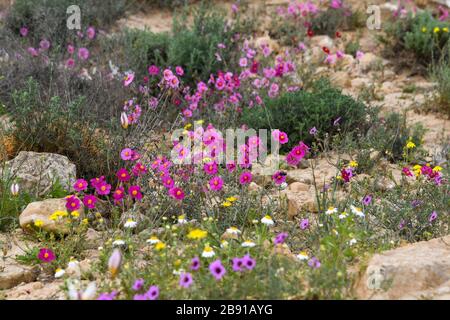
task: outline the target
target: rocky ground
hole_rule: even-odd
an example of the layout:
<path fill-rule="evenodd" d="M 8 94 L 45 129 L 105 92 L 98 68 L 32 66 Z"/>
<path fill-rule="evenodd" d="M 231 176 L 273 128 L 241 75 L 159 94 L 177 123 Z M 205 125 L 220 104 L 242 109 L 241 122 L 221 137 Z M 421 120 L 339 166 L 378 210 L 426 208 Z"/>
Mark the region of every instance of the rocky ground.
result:
<path fill-rule="evenodd" d="M 346 56 L 342 65 L 332 70 L 319 68 L 317 72 L 327 74 L 334 83 L 343 88 L 345 92 L 355 97 L 359 95 L 364 87 L 374 86 L 376 95 L 382 98 L 375 103 L 382 107 L 382 112 L 397 111 L 406 114 L 408 123 L 420 123 L 427 129 L 424 139 L 424 147 L 432 155 L 439 157 L 444 143 L 450 140 L 450 121 L 439 114 L 417 112 L 426 99 L 434 85 L 432 82 L 407 70 L 396 72 L 393 63 L 381 57 L 381 50 L 374 40 L 374 31 L 366 30 L 361 39 L 362 51 L 367 53 L 359 63 L 351 56 Z M 359 278 L 356 285 L 357 297 L 363 299 L 450 299 L 450 236 L 442 238 L 408 245 L 373 256 L 365 265 L 360 265 Z M 63 282 L 42 278 L 39 268 L 25 266 L 16 261 L 16 257 L 24 253 L 24 249 L 36 245 L 28 240 L 23 230 L 19 229 L 11 234 L 0 234 L 0 245 L 3 251 L 0 261 L 0 298 L 13 299 L 60 299 L 65 297 L 60 288 Z M 14 168 L 14 163 L 21 163 L 19 177 L 31 185 L 42 184 L 37 187 L 43 192 L 56 177 L 69 189 L 71 184 L 71 177 L 75 177 L 75 166 L 64 156 L 23 152 L 9 164 Z M 311 211 L 315 211 L 315 201 L 312 182 L 312 169 L 305 165 L 304 168 L 289 171 L 287 180 L 289 187 L 282 193 L 288 199 L 289 211 L 292 216 L 299 208 L 304 207 Z M 169 12 L 156 11 L 148 13 L 140 13 L 119 21 L 118 28 L 123 26 L 145 28 L 158 32 L 170 30 L 172 18 Z M 48 219 L 49 215 L 65 204 L 62 199 L 29 204 L 20 217 L 20 224 L 24 226 L 31 220 L 41 219 L 49 231 L 60 227 Z M 326 158 L 318 159 L 318 181 L 330 181 L 335 175 L 336 168 Z M 312 39 L 312 43 L 320 46 L 324 44 L 331 48 L 335 45 L 332 39 L 326 36 L 317 36 Z M 386 167 L 393 172 L 393 176 L 399 178 L 401 173 L 398 168 Z M 417 87 L 414 93 L 405 93 L 405 88 L 413 84 Z M 289 1 L 269 0 L 268 5 L 273 6 Z M 381 290 L 388 281 L 390 284 L 387 291 Z M 279 46 L 271 40 L 272 46 Z M 356 36 L 348 33 L 349 37 Z M 314 55 L 309 58 L 315 60 Z"/>

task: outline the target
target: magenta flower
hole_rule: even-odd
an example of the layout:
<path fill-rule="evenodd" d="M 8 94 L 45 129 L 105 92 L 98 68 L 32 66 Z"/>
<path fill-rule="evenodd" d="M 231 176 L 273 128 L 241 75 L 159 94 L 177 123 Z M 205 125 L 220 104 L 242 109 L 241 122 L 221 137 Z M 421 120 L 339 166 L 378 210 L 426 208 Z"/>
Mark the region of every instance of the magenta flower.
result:
<path fill-rule="evenodd" d="M 229 162 L 231 163 L 227 163 L 226 166 L 227 170 L 231 173 L 236 169 L 236 164 L 233 162 Z"/>
<path fill-rule="evenodd" d="M 223 181 L 221 177 L 217 176 L 216 176 L 209 181 L 209 185 L 211 189 L 212 190 L 216 191 L 220 191 L 222 189 L 223 185 Z"/>
<path fill-rule="evenodd" d="M 179 285 L 184 288 L 189 288 L 193 283 L 193 278 L 191 274 L 183 272 L 180 274 Z"/>
<path fill-rule="evenodd" d="M 89 50 L 87 48 L 83 47 L 78 49 L 78 57 L 83 60 L 87 60 L 89 57 Z"/>
<path fill-rule="evenodd" d="M 370 195 L 366 195 L 363 199 L 363 205 L 368 206 L 372 201 L 372 196 Z"/>
<path fill-rule="evenodd" d="M 73 45 L 69 44 L 67 47 L 67 50 L 69 54 L 73 54 L 75 51 L 75 47 Z"/>
<path fill-rule="evenodd" d="M 81 204 L 80 200 L 76 197 L 73 195 L 66 198 L 66 208 L 70 211 L 74 211 L 79 209 Z"/>
<path fill-rule="evenodd" d="M 272 136 L 274 140 L 279 142 L 280 144 L 284 144 L 288 143 L 289 139 L 288 140 L 288 135 L 284 132 L 281 131 L 277 129 L 272 131 Z"/>
<path fill-rule="evenodd" d="M 132 171 L 133 175 L 136 176 L 136 177 L 141 175 L 147 173 L 147 168 L 142 164 L 138 162 L 137 162 L 133 168 Z"/>
<path fill-rule="evenodd" d="M 75 65 L 75 60 L 72 58 L 70 58 L 66 60 L 65 66 L 68 68 L 73 68 Z"/>
<path fill-rule="evenodd" d="M 132 290 L 137 291 L 141 290 L 143 288 L 145 280 L 141 278 L 136 280 L 135 281 L 132 287 Z"/>
<path fill-rule="evenodd" d="M 224 275 L 226 274 L 226 270 L 223 266 L 220 260 L 216 260 L 209 265 L 209 269 L 211 273 L 215 278 L 217 280 L 221 280 Z"/>
<path fill-rule="evenodd" d="M 129 73 L 124 77 L 123 82 L 124 86 L 126 87 L 128 86 L 133 82 L 135 74 L 133 73 Z"/>
<path fill-rule="evenodd" d="M 94 39 L 96 35 L 96 31 L 94 27 L 92 27 L 92 26 L 88 28 L 86 32 L 88 38 L 92 40 L 93 39 Z"/>
<path fill-rule="evenodd" d="M 56 259 L 54 252 L 52 250 L 45 248 L 41 248 L 38 254 L 38 259 L 43 262 L 47 263 L 52 261 Z"/>
<path fill-rule="evenodd" d="M 276 185 L 280 185 L 285 182 L 286 178 L 286 173 L 285 173 L 281 171 L 277 171 L 272 177 L 273 180 Z"/>
<path fill-rule="evenodd" d="M 50 42 L 46 39 L 44 39 L 40 41 L 39 45 L 42 50 L 48 50 L 50 47 Z"/>
<path fill-rule="evenodd" d="M 138 185 L 134 186 L 130 186 L 129 191 L 128 190 L 130 197 L 137 200 L 141 200 L 143 196 L 141 192 L 139 191 L 141 190 L 140 186 L 136 186 Z"/>
<path fill-rule="evenodd" d="M 83 204 L 89 209 L 94 209 L 96 205 L 97 199 L 94 195 L 86 195 L 83 199 Z"/>
<path fill-rule="evenodd" d="M 129 181 L 131 177 L 130 176 L 128 172 L 125 168 L 120 168 L 122 169 L 119 169 L 116 175 L 117 175 L 119 181 L 121 182 L 125 182 Z"/>
<path fill-rule="evenodd" d="M 162 181 L 165 188 L 170 189 L 174 187 L 174 181 L 169 175 L 165 175 L 162 177 Z"/>
<path fill-rule="evenodd" d="M 149 288 L 149 289 L 145 294 L 145 299 L 143 300 L 156 300 L 159 296 L 159 287 L 154 285 Z"/>
<path fill-rule="evenodd" d="M 180 77 L 184 75 L 184 71 L 182 67 L 181 66 L 177 66 L 176 68 L 176 72 L 179 77 L 180 75 Z"/>
<path fill-rule="evenodd" d="M 182 189 L 177 187 L 175 187 L 169 190 L 169 195 L 173 198 L 177 200 L 183 200 L 185 196 L 185 195 Z"/>
<path fill-rule="evenodd" d="M 121 159 L 125 161 L 131 160 L 133 156 L 133 150 L 132 150 L 129 148 L 124 148 L 121 152 Z"/>
<path fill-rule="evenodd" d="M 243 262 L 243 266 L 248 270 L 253 270 L 256 265 L 256 261 L 250 257 L 251 256 L 247 254 L 242 258 Z"/>
<path fill-rule="evenodd" d="M 93 188 L 97 188 L 97 186 L 101 184 L 101 183 L 105 181 L 105 177 L 103 176 L 96 178 L 92 178 L 90 181 L 90 183 Z"/>
<path fill-rule="evenodd" d="M 107 301 L 111 301 L 116 299 L 118 293 L 117 291 L 113 291 L 110 293 L 101 293 L 97 299 L 95 300 Z"/>
<path fill-rule="evenodd" d="M 27 50 L 27 51 L 31 56 L 36 57 L 37 57 L 39 53 L 38 52 L 35 48 L 31 47 L 30 46 Z"/>
<path fill-rule="evenodd" d="M 205 163 L 203 168 L 205 172 L 206 173 L 210 175 L 215 175 L 217 173 L 218 169 L 218 165 L 214 162 L 209 162 L 211 163 Z"/>
<path fill-rule="evenodd" d="M 248 171 L 244 171 L 240 176 L 239 180 L 241 185 L 250 184 L 252 181 L 252 176 L 251 172 Z"/>
<path fill-rule="evenodd" d="M 26 26 L 22 26 L 24 27 L 21 27 L 19 31 L 21 36 L 24 37 L 26 37 L 27 36 L 29 31 L 27 27 Z"/>
<path fill-rule="evenodd" d="M 190 269 L 194 271 L 198 271 L 200 268 L 200 261 L 199 257 L 194 257 L 191 261 Z"/>
<path fill-rule="evenodd" d="M 113 198 L 116 204 L 121 202 L 125 195 L 125 191 L 123 187 L 118 187 L 113 193 Z"/>
<path fill-rule="evenodd" d="M 101 195 L 108 195 L 110 193 L 111 189 L 111 185 L 106 183 L 105 181 L 102 181 L 95 187 L 98 194 Z"/>
<path fill-rule="evenodd" d="M 290 154 L 292 154 L 298 161 L 302 161 L 300 160 L 303 159 L 306 153 L 306 150 L 300 146 L 296 146 L 291 150 Z"/>
<path fill-rule="evenodd" d="M 153 65 L 149 67 L 148 70 L 148 71 L 151 76 L 158 75 L 160 70 L 159 69 L 157 66 Z"/>
<path fill-rule="evenodd" d="M 78 192 L 84 191 L 87 190 L 88 184 L 86 180 L 82 179 L 78 179 L 73 186 L 74 190 Z"/>
<path fill-rule="evenodd" d="M 350 181 L 353 176 L 353 170 L 350 168 L 345 168 L 341 170 L 341 176 L 343 180 L 347 183 Z"/>

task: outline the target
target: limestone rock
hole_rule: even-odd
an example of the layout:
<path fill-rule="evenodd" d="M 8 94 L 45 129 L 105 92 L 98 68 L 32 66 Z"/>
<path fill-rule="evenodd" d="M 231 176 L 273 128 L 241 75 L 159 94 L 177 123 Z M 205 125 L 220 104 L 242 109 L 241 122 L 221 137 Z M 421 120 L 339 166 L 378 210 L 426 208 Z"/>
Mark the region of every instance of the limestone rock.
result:
<path fill-rule="evenodd" d="M 49 219 L 52 214 L 56 211 L 65 211 L 66 209 L 65 205 L 67 200 L 63 199 L 47 199 L 43 201 L 36 202 L 30 203 L 20 215 L 19 220 L 20 226 L 25 230 L 30 230 L 30 226 L 32 227 L 36 220 L 41 220 L 43 224 L 41 228 L 46 231 L 50 232 L 61 233 L 67 233 L 67 227 L 65 226 L 64 219 L 58 221 L 54 221 Z M 82 207 L 78 210 L 81 215 L 84 209 L 82 203 L 81 204 Z"/>
<path fill-rule="evenodd" d="M 357 296 L 362 299 L 399 299 L 448 298 L 450 294 L 450 235 L 446 237 L 415 243 L 379 254 L 373 256 L 368 265 L 367 269 L 357 283 L 356 290 Z"/>
<path fill-rule="evenodd" d="M 58 181 L 64 189 L 71 191 L 76 175 L 76 168 L 74 164 L 70 162 L 68 158 L 64 156 L 56 154 L 31 152 L 21 151 L 17 157 L 12 160 L 7 162 L 5 167 L 9 173 L 13 175 L 20 185 L 22 190 L 43 195 L 50 191 L 53 184 Z"/>

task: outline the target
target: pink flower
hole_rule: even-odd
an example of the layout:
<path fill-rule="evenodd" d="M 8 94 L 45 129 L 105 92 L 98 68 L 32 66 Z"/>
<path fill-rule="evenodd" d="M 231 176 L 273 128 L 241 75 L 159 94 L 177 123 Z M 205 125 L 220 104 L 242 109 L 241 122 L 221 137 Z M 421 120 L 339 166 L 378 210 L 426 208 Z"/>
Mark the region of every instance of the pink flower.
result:
<path fill-rule="evenodd" d="M 67 50 L 69 54 L 73 54 L 75 51 L 75 47 L 73 45 L 69 44 L 67 47 Z"/>
<path fill-rule="evenodd" d="M 143 196 L 141 192 L 139 191 L 141 190 L 140 186 L 130 186 L 129 190 L 128 190 L 130 197 L 137 200 L 141 200 Z"/>
<path fill-rule="evenodd" d="M 229 162 L 231 163 L 227 163 L 226 166 L 227 170 L 231 173 L 236 169 L 236 164 L 233 162 Z"/>
<path fill-rule="evenodd" d="M 183 200 L 185 196 L 185 195 L 182 189 L 177 187 L 175 187 L 169 190 L 169 195 L 175 199 L 178 200 Z"/>
<path fill-rule="evenodd" d="M 93 39 L 95 38 L 96 32 L 95 28 L 91 26 L 91 27 L 88 28 L 86 32 L 88 38 L 92 40 Z"/>
<path fill-rule="evenodd" d="M 72 58 L 68 58 L 65 64 L 65 66 L 68 68 L 73 68 L 75 65 L 75 60 Z"/>
<path fill-rule="evenodd" d="M 360 60 L 363 58 L 364 54 L 363 52 L 358 50 L 356 53 L 356 57 L 359 61 Z"/>
<path fill-rule="evenodd" d="M 272 131 L 272 137 L 273 137 L 275 141 L 277 141 L 281 144 L 285 144 L 289 141 L 288 139 L 288 135 L 284 132 L 282 132 L 277 129 Z"/>
<path fill-rule="evenodd" d="M 216 260 L 209 265 L 209 269 L 211 273 L 215 278 L 217 280 L 221 280 L 224 275 L 226 274 L 226 270 L 223 266 L 220 260 Z"/>
<path fill-rule="evenodd" d="M 205 163 L 203 168 L 205 172 L 206 173 L 210 175 L 215 175 L 218 171 L 218 166 L 215 162 L 211 162 L 209 163 Z"/>
<path fill-rule="evenodd" d="M 240 176 L 239 180 L 242 185 L 249 184 L 252 182 L 252 176 L 251 172 L 247 171 L 244 171 Z"/>
<path fill-rule="evenodd" d="M 135 74 L 133 73 L 128 73 L 124 78 L 123 83 L 126 88 L 128 86 L 133 82 Z"/>
<path fill-rule="evenodd" d="M 78 179 L 73 186 L 74 190 L 78 192 L 84 191 L 87 190 L 88 184 L 86 180 L 82 179 Z"/>
<path fill-rule="evenodd" d="M 220 191 L 222 189 L 223 185 L 223 180 L 218 176 L 217 176 L 209 180 L 209 185 L 211 189 L 212 190 L 216 191 Z"/>
<path fill-rule="evenodd" d="M 148 70 L 148 71 L 151 76 L 158 75 L 159 73 L 159 68 L 157 66 L 153 65 L 149 67 Z"/>
<path fill-rule="evenodd" d="M 116 175 L 117 175 L 119 181 L 121 182 L 125 182 L 129 181 L 131 177 L 130 176 L 128 172 L 125 168 L 120 168 L 122 169 L 119 169 Z"/>
<path fill-rule="evenodd" d="M 30 46 L 27 50 L 29 54 L 33 56 L 33 57 L 37 57 L 38 56 L 38 52 L 35 48 L 31 47 Z"/>
<path fill-rule="evenodd" d="M 344 181 L 348 183 L 352 177 L 353 175 L 353 170 L 350 168 L 345 168 L 341 170 L 341 176 Z"/>
<path fill-rule="evenodd" d="M 121 151 L 121 156 L 122 160 L 128 161 L 126 160 L 131 160 L 133 156 L 133 152 L 130 148 L 126 148 Z"/>
<path fill-rule="evenodd" d="M 248 63 L 247 58 L 243 57 L 245 58 L 241 58 L 239 61 L 240 68 L 241 67 L 246 67 Z"/>
<path fill-rule="evenodd" d="M 24 37 L 26 37 L 28 35 L 28 31 L 29 31 L 27 27 L 26 26 L 22 26 L 24 27 L 21 27 L 19 31 L 21 36 Z"/>
<path fill-rule="evenodd" d="M 73 195 L 66 198 L 66 208 L 70 211 L 74 211 L 79 209 L 81 204 L 80 200 L 75 196 Z"/>
<path fill-rule="evenodd" d="M 284 181 L 285 183 L 286 177 L 286 173 L 285 173 L 281 171 L 277 171 L 272 177 L 273 180 L 276 185 L 281 185 Z"/>
<path fill-rule="evenodd" d="M 118 187 L 113 193 L 113 198 L 116 204 L 120 202 L 121 202 L 124 197 L 125 193 L 125 191 L 123 187 Z"/>
<path fill-rule="evenodd" d="M 299 160 L 303 159 L 306 153 L 306 150 L 300 146 L 295 146 L 290 153 L 298 160 Z"/>
<path fill-rule="evenodd" d="M 42 40 L 41 40 L 39 44 L 41 49 L 44 50 L 48 50 L 50 47 L 50 42 L 48 40 L 44 39 Z"/>
<path fill-rule="evenodd" d="M 89 57 L 89 50 L 87 48 L 83 47 L 78 49 L 78 57 L 83 60 L 87 60 Z"/>
<path fill-rule="evenodd" d="M 172 71 L 169 69 L 165 69 L 163 72 L 164 79 L 167 81 L 171 81 L 169 80 L 174 76 Z"/>
<path fill-rule="evenodd" d="M 402 173 L 406 176 L 412 177 L 413 175 L 411 171 L 408 167 L 404 167 L 402 170 Z"/>
<path fill-rule="evenodd" d="M 38 255 L 38 259 L 42 261 L 43 262 L 47 263 L 52 261 L 56 258 L 54 253 L 51 249 L 43 248 L 41 250 L 40 248 Z"/>
<path fill-rule="evenodd" d="M 181 66 L 177 66 L 176 68 L 176 72 L 179 77 L 180 75 L 180 77 L 184 75 L 184 71 L 182 67 Z"/>
<path fill-rule="evenodd" d="M 89 209 L 94 209 L 97 201 L 97 198 L 93 195 L 86 195 L 83 199 L 83 204 Z"/>
<path fill-rule="evenodd" d="M 96 190 L 99 195 L 107 195 L 109 194 L 111 189 L 111 185 L 106 183 L 106 182 L 103 181 L 96 186 Z"/>
<path fill-rule="evenodd" d="M 97 188 L 97 186 L 101 184 L 101 183 L 105 181 L 105 177 L 103 176 L 102 176 L 98 178 L 94 178 L 90 180 L 90 183 L 93 188 Z"/>
<path fill-rule="evenodd" d="M 144 165 L 139 162 L 137 162 L 134 167 L 133 166 L 132 172 L 134 176 L 139 176 L 143 174 L 147 173 L 147 169 Z"/>
<path fill-rule="evenodd" d="M 164 175 L 162 179 L 163 185 L 168 189 L 172 189 L 174 186 L 174 180 L 168 175 Z"/>

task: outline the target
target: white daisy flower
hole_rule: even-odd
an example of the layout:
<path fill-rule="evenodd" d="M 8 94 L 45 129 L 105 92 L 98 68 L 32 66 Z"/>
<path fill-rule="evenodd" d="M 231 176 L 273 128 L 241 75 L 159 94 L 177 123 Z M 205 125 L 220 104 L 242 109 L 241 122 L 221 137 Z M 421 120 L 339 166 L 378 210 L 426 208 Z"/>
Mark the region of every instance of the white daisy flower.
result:
<path fill-rule="evenodd" d="M 155 244 L 160 242 L 160 240 L 155 236 L 150 237 L 148 240 L 145 241 L 150 244 Z"/>
<path fill-rule="evenodd" d="M 337 213 L 338 209 L 335 207 L 329 207 L 327 211 L 325 213 L 326 215 L 330 215 L 334 213 Z"/>
<path fill-rule="evenodd" d="M 77 260 L 70 260 L 68 263 L 68 268 L 73 268 L 78 267 L 79 263 Z"/>
<path fill-rule="evenodd" d="M 352 213 L 359 217 L 364 218 L 365 216 L 365 215 L 362 210 L 361 208 L 356 207 L 352 205 L 351 204 L 351 209 Z"/>
<path fill-rule="evenodd" d="M 124 226 L 125 228 L 129 228 L 131 229 L 136 227 L 137 226 L 137 222 L 133 221 L 132 219 L 128 219 L 125 223 Z"/>
<path fill-rule="evenodd" d="M 178 215 L 178 220 L 177 220 L 179 224 L 186 224 L 188 222 L 185 218 L 185 215 L 180 215 L 179 217 Z"/>
<path fill-rule="evenodd" d="M 185 270 L 181 268 L 177 270 L 173 270 L 173 275 L 180 275 L 180 274 L 185 272 Z"/>
<path fill-rule="evenodd" d="M 235 227 L 231 227 L 226 229 L 226 233 L 233 235 L 238 235 L 242 232 L 237 228 Z"/>
<path fill-rule="evenodd" d="M 347 243 L 351 246 L 357 243 L 357 241 L 354 237 L 353 239 L 352 239 Z"/>
<path fill-rule="evenodd" d="M 304 261 L 309 259 L 309 257 L 306 252 L 303 251 L 301 252 L 300 253 L 296 255 L 296 258 L 301 261 Z"/>
<path fill-rule="evenodd" d="M 209 246 L 207 244 L 204 249 L 202 253 L 202 257 L 209 258 L 214 256 L 215 254 L 214 250 Z"/>
<path fill-rule="evenodd" d="M 270 226 L 274 225 L 274 222 L 272 218 L 268 215 L 264 216 L 261 220 L 261 223 L 266 224 L 264 225 Z"/>
<path fill-rule="evenodd" d="M 125 245 L 125 241 L 120 239 L 118 239 L 112 242 L 113 247 L 114 246 L 121 246 Z"/>
<path fill-rule="evenodd" d="M 60 278 L 65 274 L 65 270 L 60 268 L 57 268 L 55 271 L 54 277 L 56 278 Z"/>
<path fill-rule="evenodd" d="M 241 244 L 243 248 L 244 247 L 248 247 L 250 248 L 255 246 L 257 245 L 253 242 L 248 240 L 246 241 L 245 241 Z"/>
<path fill-rule="evenodd" d="M 346 212 L 341 212 L 343 213 L 338 216 L 340 220 L 347 218 L 348 217 L 348 213 Z"/>
<path fill-rule="evenodd" d="M 286 189 L 288 186 L 289 185 L 285 182 L 284 182 L 279 186 L 281 190 L 282 189 Z"/>

